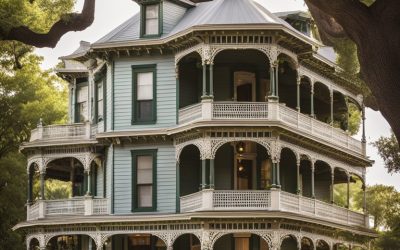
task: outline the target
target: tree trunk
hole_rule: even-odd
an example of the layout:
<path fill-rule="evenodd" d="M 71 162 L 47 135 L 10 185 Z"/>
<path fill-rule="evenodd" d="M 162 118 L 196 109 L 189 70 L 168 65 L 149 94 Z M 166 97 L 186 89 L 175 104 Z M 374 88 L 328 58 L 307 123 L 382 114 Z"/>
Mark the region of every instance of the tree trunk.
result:
<path fill-rule="evenodd" d="M 358 1 L 346 0 L 337 0 L 333 1 L 319 0 L 305 0 L 313 15 L 318 27 L 325 35 L 329 35 L 333 37 L 338 37 L 343 34 L 342 30 L 337 27 L 337 23 L 342 27 L 347 37 L 354 41 L 357 46 L 362 78 L 370 89 L 375 98 L 381 112 L 392 128 L 394 133 L 399 142 L 400 136 L 400 32 L 399 26 L 400 22 L 400 1 L 396 0 L 377 0 L 369 7 Z"/>

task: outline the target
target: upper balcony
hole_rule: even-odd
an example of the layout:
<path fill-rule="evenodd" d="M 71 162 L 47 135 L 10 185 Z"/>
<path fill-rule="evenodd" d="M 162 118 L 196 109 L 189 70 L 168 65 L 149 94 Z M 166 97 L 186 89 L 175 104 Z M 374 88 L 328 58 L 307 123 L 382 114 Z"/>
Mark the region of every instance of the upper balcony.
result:
<path fill-rule="evenodd" d="M 359 154 L 365 155 L 365 147 L 360 141 L 352 137 L 346 132 L 292 109 L 281 103 L 273 102 L 213 102 L 208 100 L 183 108 L 179 110 L 179 125 L 189 125 L 204 122 L 213 122 L 222 123 L 227 122 L 235 124 L 242 123 L 248 123 L 252 125 L 262 124 L 265 125 L 272 125 L 279 124 L 289 129 L 292 129 L 305 135 L 314 137 L 316 139 L 322 139 L 327 142 Z"/>
<path fill-rule="evenodd" d="M 211 56 L 207 57 L 198 51 L 189 50 L 178 58 L 178 86 L 179 125 L 198 126 L 205 125 L 205 121 L 223 125 L 245 124 L 250 121 L 249 126 L 256 125 L 279 125 L 316 140 L 322 140 L 332 145 L 365 156 L 365 149 L 361 142 L 351 137 L 349 131 L 355 132 L 355 128 L 363 122 L 364 116 L 361 96 L 352 92 L 329 79 L 318 74 L 300 64 L 295 54 L 282 48 L 274 56 L 258 47 L 250 48 L 234 48 L 226 46 L 211 51 Z M 366 135 L 363 130 L 363 142 Z"/>
<path fill-rule="evenodd" d="M 58 142 L 56 143 L 64 142 L 69 143 L 73 142 L 82 141 L 94 140 L 97 132 L 102 132 L 103 127 L 103 123 L 95 124 L 91 124 L 88 122 L 84 123 L 79 123 L 56 125 L 42 126 L 40 123 L 37 128 L 32 130 L 30 139 L 28 143 L 36 143 L 38 142 L 43 143 L 47 143 Z"/>
<path fill-rule="evenodd" d="M 241 210 L 248 211 L 279 211 L 292 213 L 317 219 L 325 220 L 350 226 L 355 226 L 371 228 L 370 215 L 360 213 L 315 199 L 305 197 L 274 189 L 270 190 L 218 190 L 206 189 L 195 193 L 181 197 L 180 202 L 180 207 L 182 213 L 205 211 L 237 211 Z"/>

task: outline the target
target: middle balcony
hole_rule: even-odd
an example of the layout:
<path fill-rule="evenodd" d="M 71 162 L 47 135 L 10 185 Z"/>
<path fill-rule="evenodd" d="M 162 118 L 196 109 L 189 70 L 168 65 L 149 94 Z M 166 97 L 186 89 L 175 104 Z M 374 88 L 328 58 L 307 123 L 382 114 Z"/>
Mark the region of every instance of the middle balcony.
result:
<path fill-rule="evenodd" d="M 350 136 L 347 132 L 323 122 L 319 121 L 308 115 L 303 114 L 295 110 L 288 107 L 284 104 L 273 101 L 271 102 L 215 102 L 208 99 L 196 104 L 185 107 L 179 110 L 179 124 L 185 126 L 190 126 L 195 123 L 208 122 L 212 121 L 224 123 L 227 122 L 235 124 L 251 121 L 253 125 L 279 125 L 285 128 L 293 130 L 298 133 L 313 137 L 318 140 L 320 139 L 324 140 L 328 143 L 341 147 L 361 155 L 365 155 L 363 144 L 358 140 Z"/>

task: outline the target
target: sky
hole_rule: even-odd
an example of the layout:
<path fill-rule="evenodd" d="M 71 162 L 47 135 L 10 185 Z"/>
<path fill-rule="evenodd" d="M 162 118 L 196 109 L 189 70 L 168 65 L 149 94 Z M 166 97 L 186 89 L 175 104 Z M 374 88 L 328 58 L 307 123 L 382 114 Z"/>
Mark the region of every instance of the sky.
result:
<path fill-rule="evenodd" d="M 42 68 L 47 69 L 54 68 L 57 63 L 59 57 L 70 54 L 78 47 L 81 40 L 92 42 L 96 41 L 133 15 L 139 11 L 138 5 L 132 0 L 97 0 L 96 3 L 95 21 L 90 27 L 83 31 L 79 32 L 71 32 L 64 35 L 58 44 L 55 49 L 36 49 L 36 53 L 44 57 Z M 368 143 L 367 147 L 367 155 L 375 162 L 373 166 L 367 169 L 367 185 L 382 184 L 395 186 L 400 192 L 400 174 L 389 175 L 384 167 L 384 163 L 378 154 L 376 149 Z M 381 136 L 390 136 L 390 127 L 380 113 L 367 108 L 366 115 L 366 127 L 367 143 L 375 141 Z M 256 0 L 270 11 L 275 12 L 297 10 L 305 10 L 307 9 L 302 0 Z M 83 0 L 77 0 L 76 11 L 80 11 L 83 5 Z M 361 137 L 359 133 L 356 137 L 360 139 Z"/>

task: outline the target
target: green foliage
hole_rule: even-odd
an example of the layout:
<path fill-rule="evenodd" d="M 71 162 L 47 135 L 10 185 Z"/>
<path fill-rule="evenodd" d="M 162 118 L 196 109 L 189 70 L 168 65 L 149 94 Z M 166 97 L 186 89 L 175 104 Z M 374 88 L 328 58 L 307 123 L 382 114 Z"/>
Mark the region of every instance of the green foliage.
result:
<path fill-rule="evenodd" d="M 400 216 L 400 192 L 397 192 L 393 186 L 377 185 L 367 187 L 366 199 L 367 205 L 367 212 L 375 217 L 375 228 L 380 229 L 392 230 L 399 226 L 399 224 L 396 224 Z"/>
<path fill-rule="evenodd" d="M 0 30 L 6 33 L 12 28 L 22 26 L 26 26 L 37 32 L 47 32 L 52 25 L 61 18 L 72 10 L 76 0 L 36 0 L 32 1 L 24 0 L 0 0 Z M 0 33 L 0 40 L 1 38 L 1 31 Z"/>
<path fill-rule="evenodd" d="M 45 198 L 46 200 L 67 199 L 72 197 L 72 183 L 70 182 L 66 182 L 54 179 L 46 179 L 45 182 Z M 34 179 L 33 191 L 33 195 L 34 199 L 39 197 L 40 187 L 40 180 L 38 175 L 36 175 Z"/>
<path fill-rule="evenodd" d="M 357 48 L 354 42 L 349 39 L 336 39 L 335 41 L 334 48 L 337 54 L 337 64 L 347 73 L 351 75 L 355 75 L 359 72 L 360 68 L 357 55 Z"/>
<path fill-rule="evenodd" d="M 394 134 L 392 133 L 390 137 L 381 137 L 376 141 L 371 144 L 376 147 L 378 149 L 378 153 L 383 159 L 385 163 L 385 167 L 386 167 L 389 173 L 399 173 L 400 171 L 400 149 L 399 144 Z"/>
<path fill-rule="evenodd" d="M 348 129 L 351 135 L 356 135 L 359 131 L 361 123 L 362 115 L 361 111 L 358 108 L 355 104 L 351 103 L 350 102 L 348 107 L 349 109 L 349 114 Z"/>
<path fill-rule="evenodd" d="M 22 154 L 18 153 L 18 148 L 21 143 L 29 139 L 30 133 L 41 117 L 46 124 L 58 122 L 64 122 L 66 118 L 67 93 L 65 83 L 49 71 L 42 71 L 39 66 L 42 59 L 31 53 L 31 47 L 14 42 L 0 42 L 0 108 L 1 112 L 0 121 L 0 173 L 0 182 L 0 249 L 25 249 L 22 238 L 18 232 L 14 232 L 11 228 L 21 221 L 25 220 L 25 206 L 27 189 L 26 160 Z M 59 195 L 58 186 L 56 191 L 49 193 L 54 196 Z M 0 0 L 0 4 L 5 2 Z"/>
<path fill-rule="evenodd" d="M 8 154 L 4 157 L 0 158 L 0 220 L 0 249 L 12 249 L 14 250 L 25 249 L 23 245 L 24 240 L 20 234 L 11 230 L 11 228 L 17 223 L 21 221 L 25 216 L 26 188 L 27 182 L 26 184 L 27 177 L 25 168 L 26 164 L 26 160 L 24 156 L 16 151 Z"/>
<path fill-rule="evenodd" d="M 0 109 L 3 113 L 0 117 L 0 132 L 1 136 L 0 143 L 0 158 L 8 152 L 18 149 L 19 145 L 23 142 L 29 139 L 30 131 L 34 128 L 41 117 L 45 124 L 66 121 L 67 99 L 66 83 L 49 71 L 42 71 L 39 66 L 42 59 L 34 54 L 28 53 L 20 57 L 21 69 L 16 69 L 12 66 L 15 62 L 14 58 L 5 53 L 0 56 L 2 59 L 0 67 Z M 8 54 L 13 54 L 9 50 Z M 25 45 L 20 46 L 25 47 Z"/>

